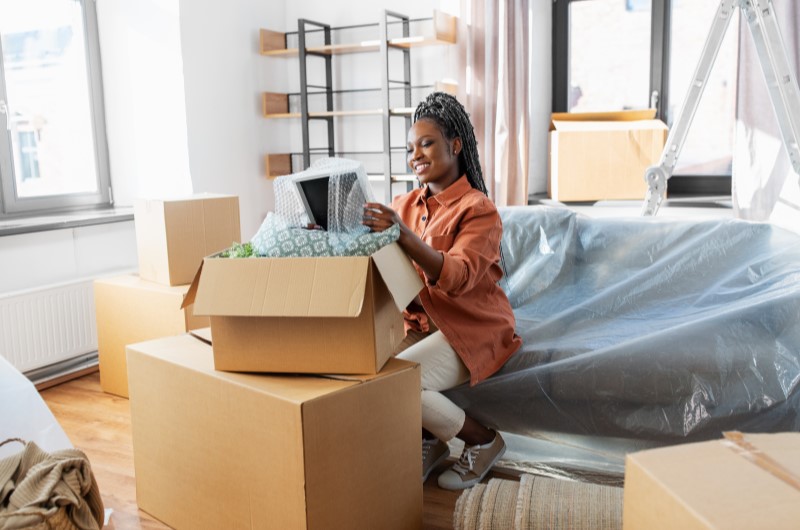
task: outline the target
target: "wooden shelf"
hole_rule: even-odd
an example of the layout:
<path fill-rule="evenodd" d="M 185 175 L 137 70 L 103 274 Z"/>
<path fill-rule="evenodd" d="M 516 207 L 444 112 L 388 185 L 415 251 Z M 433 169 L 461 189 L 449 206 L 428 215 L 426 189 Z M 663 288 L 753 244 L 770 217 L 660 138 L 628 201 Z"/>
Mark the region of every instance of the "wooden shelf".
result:
<path fill-rule="evenodd" d="M 284 175 L 292 174 L 292 169 L 291 154 L 269 154 L 264 156 L 265 170 L 265 175 L 269 180 Z"/>
<path fill-rule="evenodd" d="M 288 112 L 288 97 L 286 101 L 278 96 L 287 96 L 284 94 L 264 93 L 263 98 L 263 117 L 267 119 L 277 119 L 298 118 L 302 117 L 300 112 Z M 381 107 L 377 109 L 349 110 L 325 111 L 316 111 L 308 113 L 309 118 L 344 117 L 351 116 L 382 115 L 384 111 Z M 412 116 L 415 109 L 411 107 L 400 107 L 388 109 L 391 116 Z"/>
<path fill-rule="evenodd" d="M 433 34 L 388 39 L 389 47 L 405 49 L 415 47 L 443 44 L 452 44 L 456 42 L 456 17 L 435 10 L 431 20 L 433 24 Z M 260 38 L 260 54 L 265 56 L 282 57 L 296 57 L 299 53 L 298 48 L 286 48 L 286 34 L 265 29 L 261 29 L 259 34 Z M 367 40 L 357 43 L 337 44 L 306 47 L 306 53 L 328 55 L 334 55 L 373 52 L 380 50 L 380 40 Z"/>

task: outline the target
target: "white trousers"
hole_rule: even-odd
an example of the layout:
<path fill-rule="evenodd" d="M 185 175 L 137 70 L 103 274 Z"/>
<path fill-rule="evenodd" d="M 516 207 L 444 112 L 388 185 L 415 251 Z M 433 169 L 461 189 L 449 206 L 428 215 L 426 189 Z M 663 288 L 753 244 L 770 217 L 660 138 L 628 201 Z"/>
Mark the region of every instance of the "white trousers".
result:
<path fill-rule="evenodd" d="M 399 347 L 398 358 L 416 362 L 421 365 L 422 409 L 422 427 L 444 442 L 456 437 L 465 423 L 465 412 L 440 392 L 460 385 L 470 379 L 469 371 L 440 331 L 429 333 L 422 333 L 411 330 Z"/>

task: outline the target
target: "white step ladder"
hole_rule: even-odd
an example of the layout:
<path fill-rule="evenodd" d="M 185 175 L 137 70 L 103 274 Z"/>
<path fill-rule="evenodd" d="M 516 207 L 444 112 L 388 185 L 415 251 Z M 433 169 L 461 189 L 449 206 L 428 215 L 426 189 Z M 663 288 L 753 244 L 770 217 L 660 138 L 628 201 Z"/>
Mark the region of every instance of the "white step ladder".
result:
<path fill-rule="evenodd" d="M 684 103 L 670 131 L 658 165 L 649 167 L 644 176 L 648 189 L 642 211 L 642 216 L 655 216 L 664 197 L 668 180 L 672 175 L 720 47 L 735 9 L 739 8 L 747 21 L 765 78 L 784 144 L 795 172 L 800 176 L 800 90 L 788 60 L 771 0 L 721 0 Z"/>

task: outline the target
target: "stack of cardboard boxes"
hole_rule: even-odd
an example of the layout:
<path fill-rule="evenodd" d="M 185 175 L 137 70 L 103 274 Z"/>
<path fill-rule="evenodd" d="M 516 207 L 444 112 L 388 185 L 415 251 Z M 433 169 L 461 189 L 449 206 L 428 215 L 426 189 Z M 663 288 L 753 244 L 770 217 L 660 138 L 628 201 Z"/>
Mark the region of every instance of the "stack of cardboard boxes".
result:
<path fill-rule="evenodd" d="M 420 375 L 417 364 L 394 359 L 392 354 L 403 336 L 402 310 L 423 287 L 416 272 L 400 248 L 393 244 L 368 257 L 281 258 L 225 258 L 210 255 L 203 261 L 182 304 L 209 318 L 211 327 L 172 337 L 127 346 L 127 355 L 138 507 L 174 528 L 208 528 L 420 528 L 422 523 Z"/>
<path fill-rule="evenodd" d="M 180 308 L 198 265 L 206 255 L 224 249 L 241 240 L 238 197 L 232 196 L 203 194 L 180 200 L 140 200 L 135 203 L 134 213 L 139 265 L 139 274 L 129 274 L 96 280 L 94 286 L 101 385 L 103 391 L 128 398 L 128 384 L 125 346 L 132 343 L 184 333 L 189 330 L 208 326 L 208 317 L 195 317 L 191 307 Z"/>

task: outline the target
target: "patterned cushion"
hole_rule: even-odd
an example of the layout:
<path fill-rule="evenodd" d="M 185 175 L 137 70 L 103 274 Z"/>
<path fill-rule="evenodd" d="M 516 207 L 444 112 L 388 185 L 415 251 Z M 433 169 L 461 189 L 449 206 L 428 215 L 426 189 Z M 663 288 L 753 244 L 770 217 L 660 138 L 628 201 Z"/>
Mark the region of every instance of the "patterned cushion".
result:
<path fill-rule="evenodd" d="M 293 227 L 288 227 L 277 215 L 270 213 L 255 236 L 251 240 L 255 255 L 267 257 L 306 257 L 329 256 L 369 256 L 382 247 L 399 239 L 399 227 L 395 225 L 383 232 L 369 232 L 365 226 L 363 231 L 351 233 L 331 232 Z"/>

